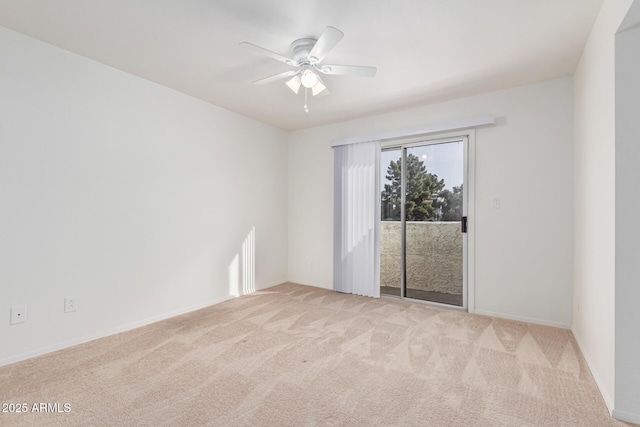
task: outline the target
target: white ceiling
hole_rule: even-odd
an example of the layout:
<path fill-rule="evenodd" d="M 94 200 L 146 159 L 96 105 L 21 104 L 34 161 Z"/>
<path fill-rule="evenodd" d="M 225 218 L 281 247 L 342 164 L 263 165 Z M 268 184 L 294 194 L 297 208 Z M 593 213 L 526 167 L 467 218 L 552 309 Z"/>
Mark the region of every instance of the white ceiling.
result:
<path fill-rule="evenodd" d="M 0 0 L 0 25 L 242 114 L 287 130 L 298 129 L 540 81 L 572 75 L 603 0 L 199 0 Z M 290 69 L 287 65 L 255 54 L 238 46 L 239 42 L 247 41 L 288 56 L 289 45 L 294 39 L 319 36 L 330 24 L 346 34 L 323 63 L 377 66 L 379 72 L 373 79 L 342 76 L 324 76 L 331 95 L 310 100 L 310 113 L 304 114 L 302 93 L 296 96 L 281 81 L 262 86 L 252 85 L 252 81 Z"/>

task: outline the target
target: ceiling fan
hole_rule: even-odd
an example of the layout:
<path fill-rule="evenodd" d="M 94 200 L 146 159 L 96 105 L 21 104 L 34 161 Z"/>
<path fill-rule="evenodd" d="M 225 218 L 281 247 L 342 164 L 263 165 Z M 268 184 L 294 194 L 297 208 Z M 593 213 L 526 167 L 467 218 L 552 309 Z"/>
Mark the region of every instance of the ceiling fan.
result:
<path fill-rule="evenodd" d="M 240 46 L 284 63 L 296 69 L 277 74 L 253 82 L 259 85 L 290 77 L 286 84 L 294 93 L 298 94 L 301 87 L 304 87 L 305 99 L 304 110 L 308 113 L 308 92 L 311 91 L 312 96 L 324 96 L 330 94 L 319 74 L 332 75 L 348 75 L 366 77 L 373 77 L 378 69 L 370 66 L 336 65 L 320 64 L 324 59 L 343 37 L 344 33 L 333 27 L 329 26 L 323 32 L 319 38 L 303 38 L 293 41 L 290 46 L 291 58 L 277 53 L 248 42 L 241 42 Z"/>

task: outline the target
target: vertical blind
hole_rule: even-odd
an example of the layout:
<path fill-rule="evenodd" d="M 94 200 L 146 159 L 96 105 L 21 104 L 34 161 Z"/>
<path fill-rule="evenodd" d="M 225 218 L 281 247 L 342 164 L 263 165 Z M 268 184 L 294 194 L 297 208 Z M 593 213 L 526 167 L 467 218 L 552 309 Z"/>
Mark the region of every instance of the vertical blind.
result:
<path fill-rule="evenodd" d="M 342 145 L 334 147 L 334 291 L 362 295 L 376 298 L 380 296 L 380 170 L 380 141 Z"/>

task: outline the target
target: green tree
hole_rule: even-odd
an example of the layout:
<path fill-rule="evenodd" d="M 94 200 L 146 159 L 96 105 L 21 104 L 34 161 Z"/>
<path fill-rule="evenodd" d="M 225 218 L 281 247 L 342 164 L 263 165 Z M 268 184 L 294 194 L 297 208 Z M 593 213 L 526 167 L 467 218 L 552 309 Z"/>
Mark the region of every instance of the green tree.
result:
<path fill-rule="evenodd" d="M 433 207 L 438 210 L 439 221 L 460 221 L 462 214 L 462 204 L 463 186 L 461 185 L 457 187 L 453 187 L 452 191 L 447 189 L 443 190 L 439 193 L 437 199 L 433 202 Z"/>
<path fill-rule="evenodd" d="M 405 216 L 407 221 L 427 221 L 436 219 L 436 210 L 433 205 L 433 199 L 445 186 L 444 180 L 438 180 L 437 175 L 427 172 L 426 167 L 417 155 L 409 154 L 407 158 L 406 177 L 407 185 L 406 192 Z M 382 192 L 382 220 L 399 220 L 401 203 L 401 184 L 402 162 L 399 158 L 398 161 L 391 161 L 387 171 L 386 178 L 389 182 Z"/>

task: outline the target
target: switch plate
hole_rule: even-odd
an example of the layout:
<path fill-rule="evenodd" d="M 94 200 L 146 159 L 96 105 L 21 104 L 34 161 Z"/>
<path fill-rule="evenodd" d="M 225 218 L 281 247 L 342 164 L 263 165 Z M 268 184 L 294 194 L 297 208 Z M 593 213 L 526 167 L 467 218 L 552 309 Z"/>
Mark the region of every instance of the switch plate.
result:
<path fill-rule="evenodd" d="M 69 296 L 71 297 L 65 297 L 64 302 L 64 311 L 65 313 L 74 312 L 78 310 L 78 297 L 74 296 Z"/>
<path fill-rule="evenodd" d="M 13 325 L 26 322 L 27 320 L 27 305 L 21 305 L 19 306 L 14 306 L 10 308 L 10 324 Z"/>
<path fill-rule="evenodd" d="M 494 197 L 491 202 L 491 204 L 492 208 L 497 209 L 499 209 L 501 204 L 501 202 L 500 198 L 496 197 Z"/>

